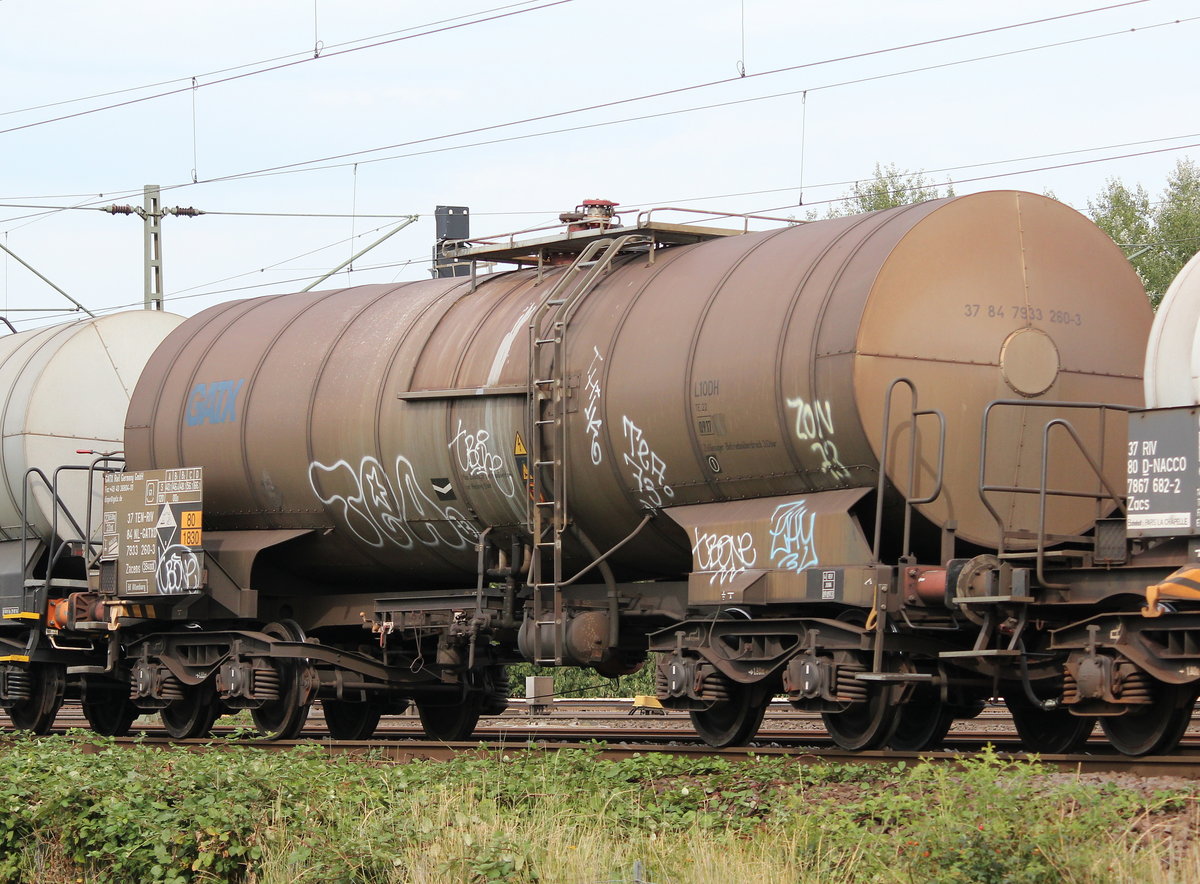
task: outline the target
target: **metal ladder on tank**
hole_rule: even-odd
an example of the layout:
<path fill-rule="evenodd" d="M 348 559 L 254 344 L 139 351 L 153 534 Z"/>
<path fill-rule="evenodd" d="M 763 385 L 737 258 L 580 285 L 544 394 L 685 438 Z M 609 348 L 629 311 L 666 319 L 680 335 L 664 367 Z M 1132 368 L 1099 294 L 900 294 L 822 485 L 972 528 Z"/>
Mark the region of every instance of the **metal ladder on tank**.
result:
<path fill-rule="evenodd" d="M 532 603 L 534 664 L 557 665 L 563 664 L 564 630 L 561 587 L 563 583 L 562 538 L 569 523 L 566 486 L 567 414 L 568 389 L 565 373 L 565 331 L 576 308 L 610 268 L 617 255 L 628 248 L 651 243 L 651 236 L 628 234 L 589 243 L 545 295 L 531 317 L 528 387 L 528 422 L 530 475 L 527 526 L 534 542 L 528 582 L 532 590 Z M 543 648 L 543 627 L 553 627 L 553 649 Z"/>

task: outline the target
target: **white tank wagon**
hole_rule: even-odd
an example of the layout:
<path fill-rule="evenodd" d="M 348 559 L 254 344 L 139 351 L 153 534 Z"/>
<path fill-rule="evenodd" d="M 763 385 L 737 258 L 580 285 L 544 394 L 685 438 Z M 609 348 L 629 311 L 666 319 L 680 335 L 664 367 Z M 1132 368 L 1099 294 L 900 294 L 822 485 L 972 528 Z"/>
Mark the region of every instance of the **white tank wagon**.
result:
<path fill-rule="evenodd" d="M 3 436 L 0 482 L 0 658 L 28 658 L 36 628 L 52 618 L 45 585 L 31 586 L 30 577 L 42 580 L 55 574 L 84 585 L 84 557 L 65 554 L 64 541 L 73 541 L 71 552 L 97 552 L 89 545 L 100 538 L 99 476 L 88 470 L 99 452 L 119 454 L 123 448 L 124 417 L 132 391 L 150 355 L 183 317 L 161 312 L 129 311 L 17 333 L 0 338 L 0 428 Z M 32 702 L 21 672 L 5 668 L 0 674 L 0 696 L 14 723 L 48 726 L 41 702 Z M 61 680 L 48 694 L 61 700 Z"/>

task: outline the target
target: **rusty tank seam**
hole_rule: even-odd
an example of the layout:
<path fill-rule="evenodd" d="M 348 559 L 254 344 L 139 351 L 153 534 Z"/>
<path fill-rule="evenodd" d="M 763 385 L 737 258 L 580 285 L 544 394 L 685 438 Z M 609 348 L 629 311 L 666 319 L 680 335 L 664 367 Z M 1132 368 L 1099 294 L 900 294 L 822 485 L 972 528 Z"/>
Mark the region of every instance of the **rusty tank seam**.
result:
<path fill-rule="evenodd" d="M 271 303 L 285 295 L 267 296 L 260 301 L 234 302 L 234 305 L 245 307 L 240 312 L 233 309 L 221 310 L 205 321 L 198 331 L 205 331 L 219 318 L 225 318 L 233 314 L 223 329 L 218 330 L 217 339 L 235 322 L 267 303 Z M 183 435 L 185 423 L 187 396 L 194 387 L 197 376 L 205 360 L 201 358 L 195 360 L 185 388 L 185 405 L 176 424 L 176 463 L 185 463 L 183 448 Z M 171 363 L 175 364 L 179 355 L 192 343 L 196 340 L 197 335 L 194 333 L 187 338 Z M 157 416 L 159 404 L 163 401 L 161 388 L 155 402 L 154 418 Z M 165 387 L 170 367 L 162 373 L 163 387 Z M 157 468 L 157 458 L 152 458 L 154 462 L 153 466 Z M 156 424 L 152 418 L 151 425 Z"/>
<path fill-rule="evenodd" d="M 380 432 L 383 402 L 387 397 L 387 379 L 399 353 L 414 329 L 437 303 L 445 296 L 444 292 L 431 298 L 418 312 L 414 319 L 401 334 L 386 361 L 387 367 L 377 395 L 371 444 L 376 454 L 383 454 Z M 369 314 L 369 310 L 361 310 L 346 323 L 338 337 L 339 342 L 361 321 L 365 321 Z M 411 286 L 414 282 L 407 282 L 390 286 L 371 304 L 371 307 Z M 313 422 L 310 414 L 306 435 L 306 441 L 310 464 L 316 460 L 313 438 Z M 376 557 L 374 548 L 355 548 L 367 560 L 386 567 L 387 563 Z M 334 347 L 320 369 L 320 377 L 315 385 L 310 407 L 315 408 L 316 391 L 325 375 Z M 452 291 L 458 286 L 452 286 L 446 291 Z M 411 376 L 406 386 L 411 388 Z M 333 531 L 338 531 L 335 521 Z"/>
<path fill-rule="evenodd" d="M 1026 254 L 1026 241 L 1021 200 L 1014 194 L 1015 211 L 1017 222 L 1017 233 L 1020 251 L 1021 277 L 1024 301 L 1027 308 L 1030 302 L 1029 293 L 1028 265 Z M 1026 448 L 1025 441 L 1027 431 L 1030 425 L 1030 409 L 1023 407 L 1018 409 L 1021 428 L 1013 462 L 1010 486 L 1018 487 L 1021 471 L 1022 455 Z M 1018 494 L 1008 494 L 1006 512 L 1007 516 L 1006 525 L 997 526 L 1003 537 L 1007 525 L 1012 525 L 1016 520 Z M 997 365 L 1002 361 L 998 352 L 996 359 Z M 1048 457 L 1049 451 L 1042 451 L 1043 456 Z M 1029 321 L 1027 317 L 1025 326 L 1029 328 Z"/>
<path fill-rule="evenodd" d="M 368 302 L 355 317 L 345 323 L 332 340 L 315 372 L 307 406 L 305 440 L 307 461 L 311 464 L 316 460 L 312 430 L 318 393 L 333 354 L 360 317 L 366 315 L 381 302 L 409 284 L 405 284 L 385 286 L 379 294 Z M 324 512 L 323 506 L 314 511 Z"/>
<path fill-rule="evenodd" d="M 803 479 L 809 493 L 819 489 L 811 477 L 812 470 L 805 467 L 793 441 L 792 423 L 787 413 L 784 386 L 784 361 L 786 357 L 786 346 L 804 292 L 817 270 L 836 246 L 852 233 L 869 220 L 870 216 L 862 216 L 828 242 L 808 265 L 791 297 L 776 345 L 775 362 L 775 384 L 776 415 L 782 438 L 787 440 L 786 450 L 793 465 L 796 476 Z M 830 297 L 830 290 L 846 265 L 843 261 L 838 274 L 826 289 L 814 323 L 809 330 L 808 350 L 809 400 L 814 398 L 817 340 Z"/>
<path fill-rule="evenodd" d="M 412 380 L 420 365 L 435 333 L 455 305 L 470 293 L 467 289 L 470 284 L 470 279 L 450 286 L 444 291 L 433 297 L 415 320 L 410 324 L 393 349 L 383 381 L 377 394 L 373 432 L 375 452 L 382 456 L 383 452 L 381 431 L 383 427 L 385 402 L 394 402 L 395 391 L 388 386 L 387 380 L 391 373 L 391 366 L 395 365 L 398 356 L 410 339 L 418 324 L 433 313 L 435 306 L 445 303 L 444 309 L 434 318 L 432 327 L 427 332 L 411 363 L 411 370 L 405 386 L 410 391 L 412 387 Z M 436 546 L 428 549 L 429 554 L 454 568 L 454 562 Z"/>
<path fill-rule="evenodd" d="M 159 361 L 158 356 L 163 353 L 163 359 L 166 363 L 164 370 L 158 372 L 157 385 L 151 400 L 149 412 L 145 426 L 134 425 L 129 422 L 131 408 L 127 409 L 125 429 L 125 446 L 128 450 L 129 432 L 136 429 L 145 429 L 147 433 L 146 456 L 148 462 L 144 468 L 152 469 L 156 468 L 158 460 L 153 442 L 152 429 L 155 424 L 170 368 L 174 363 L 191 338 L 182 336 L 177 325 L 153 352 L 144 367 L 134 388 L 134 397 L 149 376 L 148 367 Z M 222 315 L 232 309 L 233 303 L 227 303 L 207 309 L 212 313 L 201 325 L 202 331 L 214 317 Z M 166 346 L 169 341 L 174 348 L 168 354 Z M 173 342 L 173 337 L 181 339 Z M 126 459 L 130 453 L 126 450 Z M 176 440 L 176 448 L 180 443 Z"/>
<path fill-rule="evenodd" d="M 243 472 L 251 498 L 261 512 L 271 512 L 271 509 L 263 505 L 263 500 L 259 493 L 258 484 L 252 474 L 247 439 L 251 403 L 253 399 L 257 380 L 268 358 L 275 352 L 280 341 L 294 325 L 313 310 L 344 290 L 336 289 L 319 294 L 311 293 L 307 303 L 299 311 L 293 311 L 264 348 L 247 382 L 242 407 L 242 416 L 238 432 L 241 448 Z"/>
<path fill-rule="evenodd" d="M 805 467 L 796 448 L 786 407 L 783 370 L 787 343 L 804 293 L 816 272 L 825 262 L 833 250 L 854 232 L 872 221 L 879 221 L 879 214 L 870 214 L 859 217 L 829 241 L 809 263 L 791 297 L 776 345 L 775 380 L 776 415 L 781 436 L 787 440 L 786 450 L 798 477 L 803 479 L 810 493 L 819 489 L 810 477 L 813 471 Z M 857 246 L 836 267 L 836 273 L 823 292 L 815 319 L 809 332 L 808 345 L 808 398 L 815 401 L 815 393 L 818 341 L 834 290 L 849 264 L 874 234 L 892 219 L 890 214 L 866 238 L 860 238 Z"/>
<path fill-rule="evenodd" d="M 484 285 L 499 286 L 501 279 L 512 284 L 502 293 L 498 291 L 492 301 L 494 308 L 520 292 L 533 274 L 530 270 L 516 270 L 485 277 L 481 281 L 477 281 L 476 290 L 455 301 L 455 306 L 470 295 L 481 291 Z M 494 311 L 490 309 L 480 316 L 464 343 L 454 367 L 452 386 L 462 386 L 463 366 L 469 353 L 474 347 L 483 327 Z M 444 439 L 454 439 L 454 423 L 459 403 L 451 400 L 445 409 Z M 462 488 L 466 494 L 467 478 L 460 467 L 458 457 L 448 457 L 447 461 L 456 488 Z M 464 497 L 464 505 L 468 510 L 472 509 Z M 423 359 L 426 350 L 424 347 L 420 355 Z M 514 483 L 517 476 L 514 470 Z"/>
<path fill-rule="evenodd" d="M 684 380 L 684 390 L 682 400 L 688 412 L 685 421 L 688 438 L 705 484 L 718 501 L 728 497 L 721 485 L 727 485 L 734 480 L 728 479 L 722 482 L 715 473 L 710 476 L 699 438 L 691 394 L 694 377 L 695 362 L 699 339 L 704 330 L 708 316 L 730 277 L 757 251 L 789 229 L 785 227 L 772 231 L 765 231 L 757 237 L 757 241 L 738 258 L 715 283 L 697 319 L 687 353 Z"/>
<path fill-rule="evenodd" d="M 668 255 L 656 254 L 654 265 L 642 265 L 651 267 L 650 275 L 641 286 L 630 297 L 611 334 L 608 346 L 608 354 L 613 354 L 622 331 L 651 284 L 667 269 L 702 243 L 684 246 L 675 249 L 662 249 Z M 615 478 L 617 487 L 623 490 L 627 502 L 635 512 L 642 511 L 636 498 L 630 494 L 628 483 L 617 464 L 621 461 L 612 445 L 612 429 L 603 435 L 606 453 L 610 455 L 611 471 Z M 676 547 L 680 553 L 690 556 L 690 544 L 686 547 L 677 546 L 661 525 L 659 519 L 652 519 L 646 528 L 667 545 Z M 608 359 L 604 365 L 603 374 L 604 389 L 608 391 L 612 360 Z M 607 419 L 607 398 L 605 394 L 605 415 Z M 636 269 L 633 261 L 625 267 Z"/>

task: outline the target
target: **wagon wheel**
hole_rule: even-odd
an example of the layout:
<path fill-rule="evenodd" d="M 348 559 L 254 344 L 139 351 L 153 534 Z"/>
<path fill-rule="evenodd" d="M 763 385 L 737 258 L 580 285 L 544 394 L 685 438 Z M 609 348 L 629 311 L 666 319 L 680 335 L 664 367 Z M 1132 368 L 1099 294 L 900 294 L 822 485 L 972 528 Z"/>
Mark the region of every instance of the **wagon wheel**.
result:
<path fill-rule="evenodd" d="M 381 716 L 381 709 L 377 704 L 365 701 L 352 701 L 327 699 L 322 701 L 326 724 L 331 737 L 340 740 L 367 740 L 374 734 Z"/>
<path fill-rule="evenodd" d="M 433 739 L 448 742 L 464 740 L 475 730 L 486 696 L 477 692 L 469 692 L 458 702 L 450 704 L 433 700 L 417 700 L 416 703 L 421 723 L 426 735 Z"/>
<path fill-rule="evenodd" d="M 900 709 L 896 728 L 887 743 L 890 748 L 902 751 L 921 751 L 931 749 L 941 745 L 956 716 L 957 709 L 953 704 L 943 701 L 940 690 L 932 685 L 923 684 L 916 686 L 910 699 Z"/>
<path fill-rule="evenodd" d="M 858 751 L 878 748 L 887 743 L 898 725 L 900 707 L 896 702 L 896 692 L 891 685 L 868 682 L 857 682 L 865 692 L 865 701 L 847 703 L 845 710 L 834 712 L 822 712 L 823 723 L 836 745 L 848 751 Z M 870 658 L 853 652 L 839 651 L 834 656 L 837 663 L 858 663 L 861 669 L 866 670 Z"/>
<path fill-rule="evenodd" d="M 221 705 L 211 685 L 206 682 L 193 686 L 185 686 L 183 690 L 183 698 L 173 701 L 161 710 L 160 716 L 164 727 L 169 735 L 174 739 L 190 739 L 209 735 L 213 725 L 221 712 Z"/>
<path fill-rule="evenodd" d="M 142 713 L 130 700 L 128 686 L 117 683 L 88 679 L 84 685 L 84 698 L 82 702 L 82 711 L 92 730 L 100 735 L 117 737 L 129 735 L 134 720 Z"/>
<path fill-rule="evenodd" d="M 294 739 L 300 733 L 311 708 L 312 699 L 304 684 L 308 664 L 302 660 L 287 658 L 272 658 L 271 663 L 279 675 L 279 696 L 251 710 L 252 717 L 259 734 L 268 740 L 283 740 Z M 283 641 L 302 642 L 306 639 L 303 630 L 294 620 L 284 620 L 268 624 L 262 629 L 263 633 Z"/>
<path fill-rule="evenodd" d="M 46 734 L 51 728 L 62 704 L 65 686 L 65 670 L 60 664 L 31 664 L 25 672 L 28 678 L 30 698 L 15 702 L 6 710 L 16 729 L 27 730 L 39 735 Z"/>
<path fill-rule="evenodd" d="M 1101 726 L 1110 743 L 1123 754 L 1133 756 L 1169 753 L 1175 749 L 1190 723 L 1197 696 L 1196 685 L 1172 685 L 1151 680 L 1151 703 L 1132 708 L 1123 715 L 1102 718 Z"/>
<path fill-rule="evenodd" d="M 1044 710 L 1034 706 L 1022 695 L 1018 694 L 1013 697 L 1006 697 L 1005 702 L 1013 718 L 1014 724 L 1023 746 L 1027 751 L 1046 754 L 1065 754 L 1078 750 L 1085 744 L 1095 725 L 1095 718 L 1076 716 L 1064 709 Z"/>
<path fill-rule="evenodd" d="M 761 702 L 756 692 L 741 686 L 726 682 L 730 698 L 726 700 L 713 702 L 707 709 L 690 711 L 689 716 L 696 732 L 708 745 L 717 748 L 735 745 L 744 745 L 756 734 L 761 725 L 767 706 L 767 702 Z"/>

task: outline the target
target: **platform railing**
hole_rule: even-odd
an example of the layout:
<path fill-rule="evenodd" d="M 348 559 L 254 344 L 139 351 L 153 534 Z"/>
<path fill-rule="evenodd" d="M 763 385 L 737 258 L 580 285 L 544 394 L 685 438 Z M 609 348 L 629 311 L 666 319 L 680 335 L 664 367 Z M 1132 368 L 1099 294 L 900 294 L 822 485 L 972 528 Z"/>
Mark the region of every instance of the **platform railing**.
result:
<path fill-rule="evenodd" d="M 1098 518 L 1104 501 L 1110 501 L 1124 516 L 1126 512 L 1124 497 L 1105 477 L 1104 462 L 1108 421 L 1105 412 L 1130 413 L 1136 407 L 1102 403 L 1086 402 L 1035 401 L 1020 399 L 1004 399 L 991 402 L 984 411 L 982 420 L 979 475 L 979 492 L 981 501 L 998 526 L 999 532 L 997 555 L 1002 558 L 1006 553 L 1006 542 L 1013 537 L 1002 516 L 989 498 L 988 494 L 1036 494 L 1038 498 L 1038 523 L 1036 535 L 1036 573 L 1039 584 L 1046 588 L 1065 588 L 1061 585 L 1050 583 L 1045 576 L 1046 548 L 1048 544 L 1073 540 L 1081 541 L 1085 538 L 1048 535 L 1046 527 L 1049 498 L 1067 498 L 1090 499 L 1096 502 Z M 990 422 L 994 410 L 1006 407 L 1081 410 L 1091 411 L 1097 415 L 1099 458 L 1095 457 L 1073 423 L 1062 417 L 1050 418 L 1043 427 L 1039 469 L 1039 482 L 1038 486 L 988 484 L 987 473 Z M 1084 460 L 1101 490 L 1091 491 L 1049 487 L 1049 468 L 1052 432 L 1059 427 Z"/>

